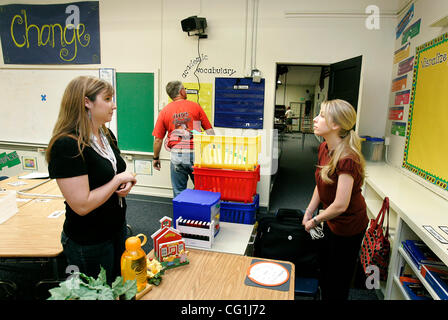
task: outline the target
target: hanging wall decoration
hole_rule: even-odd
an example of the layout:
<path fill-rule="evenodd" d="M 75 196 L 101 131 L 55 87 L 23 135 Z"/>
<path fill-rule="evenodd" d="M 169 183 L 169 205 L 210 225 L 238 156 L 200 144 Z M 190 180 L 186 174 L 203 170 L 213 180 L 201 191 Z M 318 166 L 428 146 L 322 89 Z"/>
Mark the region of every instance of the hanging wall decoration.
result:
<path fill-rule="evenodd" d="M 214 126 L 219 127 L 253 129 L 263 129 L 264 105 L 265 79 L 255 83 L 251 78 L 215 78 L 215 101 Z"/>
<path fill-rule="evenodd" d="M 403 45 L 409 40 L 419 34 L 420 31 L 421 19 L 419 19 L 403 32 L 402 40 L 401 44 Z"/>
<path fill-rule="evenodd" d="M 397 62 L 401 61 L 409 56 L 410 52 L 410 42 L 408 42 L 408 43 L 399 49 L 394 52 L 394 64 L 399 63 Z"/>
<path fill-rule="evenodd" d="M 0 6 L 0 32 L 4 64 L 101 64 L 99 21 L 99 1 L 86 1 L 72 3 L 44 5 L 12 4 Z"/>
<path fill-rule="evenodd" d="M 407 82 L 407 75 L 405 75 L 394 79 L 392 82 L 392 92 L 393 92 L 400 90 L 404 90 L 406 88 Z"/>
<path fill-rule="evenodd" d="M 414 3 L 412 3 L 412 5 L 404 16 L 399 23 L 396 28 L 396 39 L 398 39 L 408 24 L 412 19 L 414 15 Z"/>

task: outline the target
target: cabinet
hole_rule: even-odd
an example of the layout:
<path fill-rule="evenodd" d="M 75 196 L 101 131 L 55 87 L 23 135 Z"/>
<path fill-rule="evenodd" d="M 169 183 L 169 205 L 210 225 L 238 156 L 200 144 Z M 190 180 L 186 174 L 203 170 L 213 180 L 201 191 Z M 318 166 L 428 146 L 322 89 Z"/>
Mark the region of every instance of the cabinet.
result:
<path fill-rule="evenodd" d="M 375 218 L 379 212 L 384 197 L 389 197 L 390 203 L 390 217 L 389 228 L 391 247 L 391 254 L 387 280 L 381 284 L 381 290 L 386 300 L 397 300 L 410 299 L 399 280 L 400 270 L 407 264 L 416 277 L 420 280 L 433 299 L 439 299 L 436 293 L 420 274 L 420 272 L 414 265 L 401 245 L 403 240 L 421 240 L 448 266 L 448 244 L 442 244 L 431 235 L 422 225 L 430 225 L 444 238 L 448 240 L 448 235 L 442 231 L 439 226 L 448 226 L 448 201 L 402 173 L 400 169 L 392 167 L 384 163 L 366 162 L 366 178 L 363 188 L 363 192 L 366 202 L 369 218 Z"/>

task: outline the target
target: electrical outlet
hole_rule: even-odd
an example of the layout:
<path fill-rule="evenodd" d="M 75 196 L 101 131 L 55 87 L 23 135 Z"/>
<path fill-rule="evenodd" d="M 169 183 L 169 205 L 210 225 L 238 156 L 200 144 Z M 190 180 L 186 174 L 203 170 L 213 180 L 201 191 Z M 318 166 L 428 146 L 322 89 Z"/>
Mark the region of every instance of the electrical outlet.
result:
<path fill-rule="evenodd" d="M 125 157 L 128 161 L 132 161 L 133 160 L 133 156 L 131 155 L 125 155 Z"/>
<path fill-rule="evenodd" d="M 385 139 L 384 143 L 386 146 L 390 144 L 390 137 L 386 136 Z"/>

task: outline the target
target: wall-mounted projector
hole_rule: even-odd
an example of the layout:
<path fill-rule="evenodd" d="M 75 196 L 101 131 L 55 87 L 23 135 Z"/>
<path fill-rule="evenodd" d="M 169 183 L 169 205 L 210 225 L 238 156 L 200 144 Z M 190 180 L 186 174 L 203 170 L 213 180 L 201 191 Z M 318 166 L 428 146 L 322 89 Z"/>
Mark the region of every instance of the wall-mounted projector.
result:
<path fill-rule="evenodd" d="M 206 18 L 195 16 L 191 16 L 181 21 L 182 30 L 185 32 L 188 32 L 188 35 L 191 36 L 197 35 L 202 38 L 206 38 L 208 36 L 204 34 L 204 33 L 207 26 Z M 190 33 L 190 32 L 194 32 L 197 31 L 197 33 L 191 34 Z"/>

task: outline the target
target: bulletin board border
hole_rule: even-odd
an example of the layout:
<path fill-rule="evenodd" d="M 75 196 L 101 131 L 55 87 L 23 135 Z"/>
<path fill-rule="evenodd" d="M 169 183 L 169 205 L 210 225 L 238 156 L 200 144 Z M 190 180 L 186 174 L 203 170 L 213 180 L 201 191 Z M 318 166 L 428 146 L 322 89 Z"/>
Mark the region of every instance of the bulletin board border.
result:
<path fill-rule="evenodd" d="M 411 138 L 411 134 L 414 106 L 418 76 L 418 72 L 420 64 L 420 54 L 436 46 L 448 41 L 448 33 L 445 33 L 436 38 L 421 45 L 416 47 L 416 51 L 413 74 L 413 79 L 411 96 L 410 103 L 409 115 L 407 125 L 406 137 L 403 161 L 402 167 L 419 176 L 424 179 L 428 182 L 433 184 L 447 191 L 448 189 L 448 181 L 410 163 L 408 161 L 409 146 Z"/>

